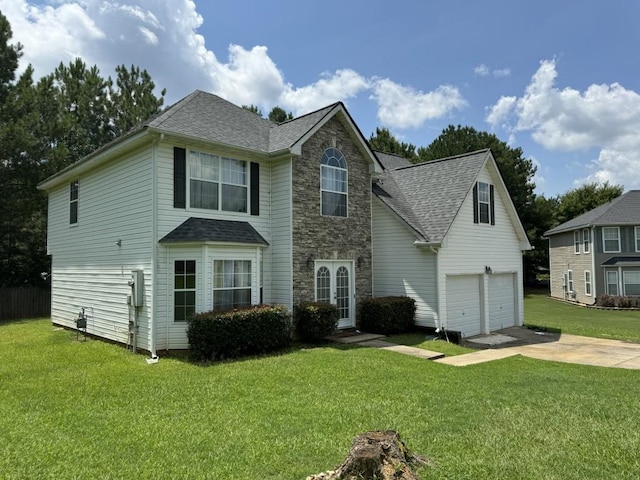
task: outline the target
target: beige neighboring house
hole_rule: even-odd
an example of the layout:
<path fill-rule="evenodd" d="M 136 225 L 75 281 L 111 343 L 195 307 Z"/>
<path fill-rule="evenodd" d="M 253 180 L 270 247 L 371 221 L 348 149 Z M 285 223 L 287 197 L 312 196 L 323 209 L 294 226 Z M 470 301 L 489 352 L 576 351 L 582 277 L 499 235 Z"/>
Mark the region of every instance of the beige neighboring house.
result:
<path fill-rule="evenodd" d="M 551 296 L 584 304 L 594 304 L 597 296 L 604 294 L 619 296 L 640 296 L 640 190 L 631 190 L 611 201 L 545 232 L 545 237 L 549 238 L 550 278 Z"/>

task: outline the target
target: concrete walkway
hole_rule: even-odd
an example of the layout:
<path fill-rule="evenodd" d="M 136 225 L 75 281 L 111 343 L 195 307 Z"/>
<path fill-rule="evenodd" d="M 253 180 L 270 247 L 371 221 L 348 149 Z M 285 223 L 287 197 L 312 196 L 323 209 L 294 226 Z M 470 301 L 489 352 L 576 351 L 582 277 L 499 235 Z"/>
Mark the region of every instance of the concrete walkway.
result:
<path fill-rule="evenodd" d="M 536 359 L 596 366 L 632 369 L 640 369 L 640 344 L 621 341 L 562 334 L 556 341 L 491 349 L 480 350 L 476 352 L 435 360 L 439 363 L 455 366 L 466 366 L 516 355 L 521 355 Z"/>
<path fill-rule="evenodd" d="M 339 343 L 354 344 L 368 347 L 377 348 L 426 359 L 452 366 L 466 366 L 519 355 L 542 360 L 597 366 L 631 369 L 640 369 L 640 343 L 636 343 L 564 334 L 552 334 L 539 336 L 523 327 L 512 327 L 499 334 L 515 337 L 513 342 L 496 345 L 485 341 L 486 348 L 470 353 L 456 356 L 446 357 L 441 353 L 414 347 L 394 344 L 383 340 L 383 335 L 361 333 L 333 336 L 328 339 Z"/>

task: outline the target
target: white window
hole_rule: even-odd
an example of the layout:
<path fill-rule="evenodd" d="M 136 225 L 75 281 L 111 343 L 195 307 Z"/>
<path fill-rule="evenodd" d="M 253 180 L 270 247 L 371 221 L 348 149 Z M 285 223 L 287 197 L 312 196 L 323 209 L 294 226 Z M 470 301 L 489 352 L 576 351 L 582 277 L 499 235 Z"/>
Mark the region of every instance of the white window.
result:
<path fill-rule="evenodd" d="M 189 317 L 195 313 L 196 305 L 196 262 L 193 260 L 178 260 L 174 262 L 174 322 L 185 322 Z"/>
<path fill-rule="evenodd" d="M 78 208 L 79 188 L 79 184 L 78 180 L 75 180 L 70 183 L 70 214 L 69 219 L 71 225 L 78 224 Z"/>
<path fill-rule="evenodd" d="M 582 233 L 583 239 L 583 245 L 584 253 L 589 253 L 590 251 L 590 231 L 588 228 L 584 228 Z"/>
<path fill-rule="evenodd" d="M 636 252 L 640 252 L 640 226 L 636 226 L 634 227 L 635 237 L 635 250 Z"/>
<path fill-rule="evenodd" d="M 251 305 L 251 260 L 214 260 L 213 303 L 213 310 L 226 310 L 234 308 L 238 308 Z"/>
<path fill-rule="evenodd" d="M 602 231 L 603 239 L 603 249 L 604 253 L 616 253 L 620 252 L 620 232 L 619 227 L 603 227 Z"/>
<path fill-rule="evenodd" d="M 569 292 L 573 292 L 574 290 L 574 285 L 573 272 L 572 270 L 568 270 L 567 274 L 568 280 L 568 290 Z"/>
<path fill-rule="evenodd" d="M 189 204 L 191 208 L 197 208 L 246 213 L 248 201 L 247 172 L 247 162 L 194 151 L 190 151 L 189 166 Z"/>
<path fill-rule="evenodd" d="M 619 294 L 618 287 L 618 275 L 617 271 L 610 270 L 606 272 L 607 294 L 616 296 Z"/>
<path fill-rule="evenodd" d="M 591 277 L 591 272 L 589 271 L 585 271 L 584 273 L 585 291 L 585 295 L 590 296 L 592 295 L 591 290 L 592 290 Z"/>
<path fill-rule="evenodd" d="M 324 151 L 321 161 L 321 215 L 332 216 L 347 217 L 348 180 L 348 174 L 346 160 L 343 154 L 337 148 L 329 148 Z"/>
<path fill-rule="evenodd" d="M 479 223 L 490 224 L 490 187 L 488 183 L 478 182 L 478 217 Z"/>
<path fill-rule="evenodd" d="M 580 232 L 581 231 L 577 230 L 575 231 L 574 232 L 574 252 L 575 254 L 579 254 L 580 252 L 580 245 L 581 241 L 580 236 Z"/>
<path fill-rule="evenodd" d="M 624 295 L 627 296 L 640 296 L 640 271 L 625 271 L 623 273 Z"/>

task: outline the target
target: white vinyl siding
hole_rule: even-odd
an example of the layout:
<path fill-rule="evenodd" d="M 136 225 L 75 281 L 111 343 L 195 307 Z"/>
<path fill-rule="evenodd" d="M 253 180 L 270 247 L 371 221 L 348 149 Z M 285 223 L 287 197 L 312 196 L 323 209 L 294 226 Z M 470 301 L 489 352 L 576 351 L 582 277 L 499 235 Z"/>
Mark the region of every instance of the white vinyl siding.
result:
<path fill-rule="evenodd" d="M 144 305 L 137 308 L 138 324 L 138 349 L 150 349 L 150 320 L 153 314 L 152 253 L 152 177 L 151 148 L 146 148 L 127 154 L 127 160 L 110 163 L 81 176 L 82 218 L 75 228 L 69 228 L 69 182 L 61 185 L 49 192 L 48 249 L 52 256 L 52 323 L 74 328 L 79 309 L 86 307 L 88 333 L 123 343 L 129 342 L 129 320 L 134 319 L 134 309 L 127 304 L 127 295 L 132 292 L 128 283 L 132 270 L 140 269 L 144 271 Z"/>
<path fill-rule="evenodd" d="M 580 236 L 580 231 L 574 231 L 574 252 L 575 254 L 579 254 L 580 252 L 580 245 L 581 241 Z"/>
<path fill-rule="evenodd" d="M 437 327 L 437 290 L 436 255 L 429 249 L 414 247 L 415 236 L 400 219 L 378 200 L 374 198 L 372 202 L 373 223 L 372 227 L 373 269 L 373 296 L 408 296 L 416 300 L 416 325 L 428 327 Z"/>
<path fill-rule="evenodd" d="M 269 187 L 271 191 L 271 204 L 270 208 L 273 236 L 271 246 L 265 253 L 271 255 L 270 263 L 272 270 L 270 284 L 265 283 L 265 289 L 270 288 L 270 302 L 285 305 L 292 309 L 293 304 L 292 225 L 292 169 L 291 162 L 287 160 L 274 163 L 272 167 L 272 185 Z"/>
<path fill-rule="evenodd" d="M 602 227 L 603 249 L 604 253 L 620 253 L 620 231 L 619 227 Z"/>

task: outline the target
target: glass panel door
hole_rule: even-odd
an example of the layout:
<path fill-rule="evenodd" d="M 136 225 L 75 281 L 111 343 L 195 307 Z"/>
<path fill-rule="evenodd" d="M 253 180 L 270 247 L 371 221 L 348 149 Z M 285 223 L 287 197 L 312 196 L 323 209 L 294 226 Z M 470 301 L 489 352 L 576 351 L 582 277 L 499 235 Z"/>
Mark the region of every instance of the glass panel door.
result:
<path fill-rule="evenodd" d="M 318 261 L 316 264 L 316 301 L 331 303 L 337 306 L 339 313 L 339 317 L 338 328 L 347 328 L 355 326 L 353 311 L 353 302 L 351 302 L 353 281 L 352 274 L 351 262 L 337 261 Z"/>

